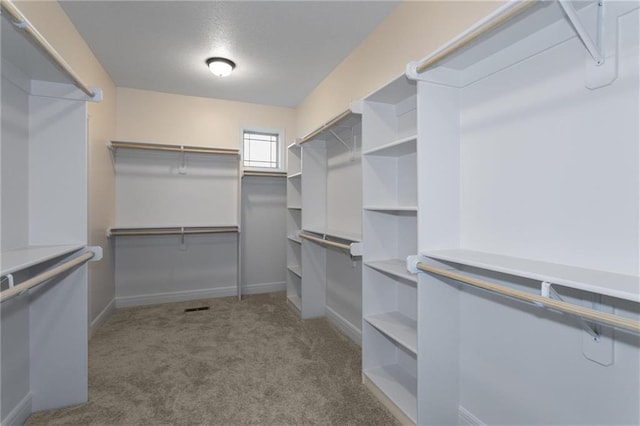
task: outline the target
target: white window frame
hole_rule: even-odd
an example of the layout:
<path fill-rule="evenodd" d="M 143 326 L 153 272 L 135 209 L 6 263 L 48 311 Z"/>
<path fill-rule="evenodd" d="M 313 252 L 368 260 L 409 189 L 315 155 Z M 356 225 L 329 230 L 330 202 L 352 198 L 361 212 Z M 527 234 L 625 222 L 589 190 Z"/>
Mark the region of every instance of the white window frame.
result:
<path fill-rule="evenodd" d="M 285 151 L 284 140 L 285 135 L 283 129 L 264 128 L 249 126 L 241 128 L 241 142 L 240 140 L 241 147 L 241 163 L 243 170 L 274 172 L 285 172 L 286 168 L 284 152 Z M 248 132 L 274 134 L 278 134 L 278 139 L 277 148 L 278 152 L 277 156 L 278 166 L 277 168 L 253 166 L 245 166 L 244 163 L 245 158 L 244 149 L 244 135 Z"/>

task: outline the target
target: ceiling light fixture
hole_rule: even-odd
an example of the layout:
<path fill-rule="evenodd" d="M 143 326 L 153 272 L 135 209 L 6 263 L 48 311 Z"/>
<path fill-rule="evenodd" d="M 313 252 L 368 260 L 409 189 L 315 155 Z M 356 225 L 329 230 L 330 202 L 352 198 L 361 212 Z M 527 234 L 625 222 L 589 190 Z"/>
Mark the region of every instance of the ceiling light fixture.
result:
<path fill-rule="evenodd" d="M 215 75 L 219 77 L 225 77 L 231 74 L 231 73 L 236 66 L 234 62 L 228 59 L 220 57 L 213 57 L 206 60 L 206 62 L 211 72 Z"/>

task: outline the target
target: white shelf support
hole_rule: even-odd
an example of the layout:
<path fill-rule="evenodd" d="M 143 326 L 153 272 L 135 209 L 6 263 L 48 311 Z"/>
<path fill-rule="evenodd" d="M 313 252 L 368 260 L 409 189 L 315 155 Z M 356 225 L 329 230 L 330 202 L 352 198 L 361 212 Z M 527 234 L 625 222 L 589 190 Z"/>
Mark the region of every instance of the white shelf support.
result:
<path fill-rule="evenodd" d="M 573 28 L 589 53 L 597 65 L 602 65 L 605 61 L 605 56 L 602 47 L 602 35 L 604 19 L 604 9 L 603 0 L 600 0 L 597 5 L 597 33 L 595 42 L 586 29 L 571 2 L 567 0 L 557 0 L 561 8 L 562 8 Z"/>
<path fill-rule="evenodd" d="M 186 162 L 186 155 L 184 147 L 184 145 L 180 145 L 181 159 L 181 163 L 179 169 L 179 174 L 183 174 L 183 175 L 187 173 Z"/>
<path fill-rule="evenodd" d="M 103 248 L 100 246 L 87 246 L 87 252 L 91 252 L 95 255 L 90 259 L 89 260 L 90 262 L 94 262 L 102 260 L 103 256 Z"/>
<path fill-rule="evenodd" d="M 352 143 L 350 147 L 339 135 L 337 135 L 333 129 L 328 129 L 331 134 L 350 152 L 350 161 L 354 161 L 355 159 L 355 146 L 356 148 L 355 133 L 353 127 L 352 130 Z"/>
<path fill-rule="evenodd" d="M 411 255 L 406 257 L 406 266 L 408 271 L 412 274 L 418 274 L 420 271 L 418 267 L 418 265 L 421 261 L 421 257 L 418 255 Z"/>
<path fill-rule="evenodd" d="M 337 135 L 333 129 L 329 129 L 329 132 L 346 148 L 352 152 L 353 152 L 352 148 L 341 138 Z"/>
<path fill-rule="evenodd" d="M 10 274 L 6 274 L 4 278 L 7 280 L 9 289 L 14 287 L 14 278 L 13 274 L 9 273 Z"/>
<path fill-rule="evenodd" d="M 564 302 L 566 302 L 558 292 L 552 287 L 552 283 L 546 282 L 541 282 L 541 296 L 558 300 Z M 584 330 L 596 342 L 600 342 L 600 334 L 595 324 L 588 322 L 582 318 L 576 317 L 579 321 L 581 326 Z M 543 307 L 541 304 L 539 306 Z"/>

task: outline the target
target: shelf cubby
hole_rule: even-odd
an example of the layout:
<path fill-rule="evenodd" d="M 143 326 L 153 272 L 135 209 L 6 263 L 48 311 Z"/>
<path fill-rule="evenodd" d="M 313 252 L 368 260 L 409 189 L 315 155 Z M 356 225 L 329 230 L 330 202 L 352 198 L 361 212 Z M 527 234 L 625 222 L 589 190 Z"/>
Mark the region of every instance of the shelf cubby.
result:
<path fill-rule="evenodd" d="M 406 270 L 406 258 L 417 250 L 418 217 L 417 188 L 417 163 L 416 86 L 404 77 L 400 77 L 367 98 L 363 106 L 363 237 L 364 243 L 363 264 L 363 371 L 365 382 L 379 399 L 404 423 L 417 423 L 417 361 L 419 356 L 417 342 L 418 329 L 417 314 L 417 277 Z"/>
<path fill-rule="evenodd" d="M 398 345 L 370 324 L 365 323 L 363 327 L 363 350 L 370 354 L 363 362 L 363 373 L 366 385 L 368 380 L 379 389 L 408 420 L 416 424 L 417 416 L 417 364 L 415 355 Z"/>
<path fill-rule="evenodd" d="M 606 2 L 584 2 L 511 2 L 415 65 L 438 61 L 417 75 L 411 64 L 406 73 L 418 80 L 418 250 L 422 263 L 502 287 L 540 295 L 542 282 L 550 283 L 567 303 L 617 315 L 636 322 L 640 312 L 638 221 L 638 41 L 639 6 L 624 2 Z M 637 370 L 639 349 L 637 338 L 603 324 L 596 325 L 600 336 L 595 340 L 577 318 L 501 296 L 498 291 L 485 291 L 430 273 L 418 273 L 418 400 L 420 424 L 451 424 L 476 417 L 473 424 L 622 424 L 638 422 L 638 406 L 610 397 L 623 388 L 640 391 L 637 379 L 626 374 Z M 571 19 L 578 19 L 592 35 L 600 26 L 607 66 L 592 60 Z M 497 409 L 495 402 L 513 394 L 512 402 Z M 506 19 L 515 7 L 528 7 L 514 19 Z M 523 395 L 535 395 L 536 401 L 521 402 Z M 573 18 L 565 7 L 577 9 Z M 537 407 L 555 407 L 540 411 Z"/>
<path fill-rule="evenodd" d="M 407 256 L 415 254 L 417 243 L 417 217 L 415 211 L 385 212 L 365 210 L 364 215 L 364 228 L 366 233 L 366 243 L 364 246 L 364 258 L 365 262 L 381 260 L 387 260 L 398 259 L 404 262 Z"/>
<path fill-rule="evenodd" d="M 287 241 L 286 254 L 287 269 L 286 278 L 287 283 L 286 292 L 288 303 L 295 308 L 298 314 L 302 315 L 302 241 L 299 236 L 302 226 L 302 148 L 295 142 L 288 146 L 287 151 L 287 176 L 286 191 L 287 195 L 286 234 Z"/>
<path fill-rule="evenodd" d="M 363 272 L 363 277 L 367 285 L 367 290 L 364 295 L 364 303 L 363 312 L 364 320 L 373 326 L 388 337 L 415 355 L 417 354 L 416 338 L 417 328 L 417 283 L 402 276 L 395 270 L 391 273 L 385 272 L 366 266 Z"/>

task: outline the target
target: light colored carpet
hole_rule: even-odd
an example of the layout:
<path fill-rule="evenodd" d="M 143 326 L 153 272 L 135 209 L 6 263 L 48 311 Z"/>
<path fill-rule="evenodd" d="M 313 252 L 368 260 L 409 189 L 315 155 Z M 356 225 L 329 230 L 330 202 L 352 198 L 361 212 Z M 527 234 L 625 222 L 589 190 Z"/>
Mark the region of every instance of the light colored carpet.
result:
<path fill-rule="evenodd" d="M 105 425 L 109 424 L 130 425 L 190 424 L 221 425 L 397 425 L 395 421 L 381 405 L 368 394 L 361 383 L 361 365 L 360 348 L 336 331 L 325 319 L 301 320 L 288 307 L 283 293 L 247 296 L 241 303 L 235 298 L 212 299 L 118 310 L 95 334 L 89 345 L 89 403 L 31 415 L 27 425 Z M 210 310 L 185 313 L 184 308 L 210 305 Z"/>

